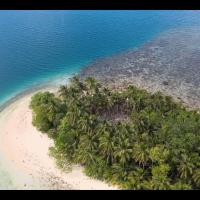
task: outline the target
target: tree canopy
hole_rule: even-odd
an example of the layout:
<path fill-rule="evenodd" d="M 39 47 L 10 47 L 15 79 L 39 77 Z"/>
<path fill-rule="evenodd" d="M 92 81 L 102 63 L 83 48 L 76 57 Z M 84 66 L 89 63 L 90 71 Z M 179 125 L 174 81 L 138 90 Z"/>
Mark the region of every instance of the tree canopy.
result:
<path fill-rule="evenodd" d="M 171 97 L 166 96 L 159 92 L 152 94 L 131 85 L 125 89 L 119 91 L 110 89 L 99 83 L 94 78 L 89 77 L 84 81 L 80 81 L 79 76 L 74 76 L 71 80 L 69 84 L 60 87 L 58 95 L 49 92 L 39 93 L 33 96 L 30 107 L 33 111 L 33 125 L 53 139 L 55 144 L 54 149 L 57 159 L 64 157 L 68 163 L 84 165 L 86 175 L 117 185 L 123 189 L 154 189 L 158 190 L 179 189 L 200 189 L 200 114 L 194 110 L 189 110 L 179 103 L 175 102 Z"/>

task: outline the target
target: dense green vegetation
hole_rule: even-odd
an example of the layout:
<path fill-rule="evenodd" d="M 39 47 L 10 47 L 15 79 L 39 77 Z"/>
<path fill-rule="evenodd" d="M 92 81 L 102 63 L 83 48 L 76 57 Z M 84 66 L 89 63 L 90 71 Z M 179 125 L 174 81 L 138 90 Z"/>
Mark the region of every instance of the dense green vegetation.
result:
<path fill-rule="evenodd" d="M 33 124 L 41 131 L 48 134 L 48 136 L 54 140 L 55 144 L 54 151 L 57 157 L 66 159 L 68 163 L 77 163 L 85 166 L 85 173 L 89 176 L 94 177 L 115 184 L 124 189 L 200 189 L 200 114 L 196 111 L 189 111 L 180 104 L 173 101 L 169 96 L 165 96 L 158 92 L 154 94 L 150 94 L 133 86 L 129 86 L 122 91 L 117 91 L 111 90 L 101 85 L 94 79 L 90 77 L 83 82 L 76 76 L 71 79 L 70 85 L 65 86 L 61 86 L 58 95 L 47 92 L 37 94 L 32 97 L 31 106 L 33 113 Z"/>

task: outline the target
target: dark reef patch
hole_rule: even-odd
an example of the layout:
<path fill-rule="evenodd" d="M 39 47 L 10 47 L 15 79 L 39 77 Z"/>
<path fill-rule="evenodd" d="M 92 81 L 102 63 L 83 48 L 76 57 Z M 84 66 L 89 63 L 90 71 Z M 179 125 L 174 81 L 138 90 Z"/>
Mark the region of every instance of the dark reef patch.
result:
<path fill-rule="evenodd" d="M 180 99 L 188 106 L 194 108 L 200 108 L 200 33 L 200 27 L 192 27 L 188 28 L 183 28 L 175 29 L 162 33 L 156 38 L 150 41 L 144 45 L 138 48 L 96 61 L 85 67 L 80 73 L 80 77 L 83 79 L 88 76 L 92 76 L 104 83 L 108 84 L 114 88 L 121 88 L 125 87 L 129 84 L 133 84 L 141 88 L 146 89 L 151 92 L 160 91 L 172 96 L 176 99 Z"/>

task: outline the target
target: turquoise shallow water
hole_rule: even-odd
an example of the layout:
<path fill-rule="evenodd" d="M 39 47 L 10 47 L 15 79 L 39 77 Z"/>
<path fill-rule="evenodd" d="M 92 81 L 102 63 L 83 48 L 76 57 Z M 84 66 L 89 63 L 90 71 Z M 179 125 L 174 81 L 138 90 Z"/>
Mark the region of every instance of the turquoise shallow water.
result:
<path fill-rule="evenodd" d="M 14 96 L 18 93 L 37 84 L 54 79 L 61 76 L 68 75 L 72 73 L 77 72 L 84 66 L 90 62 L 100 57 L 108 56 L 130 48 L 134 48 L 143 44 L 158 34 L 171 28 L 178 28 L 182 26 L 187 26 L 200 25 L 200 11 L 144 11 L 139 11 L 0 11 L 0 105 L 10 98 Z M 0 188 L 12 188 L 11 180 L 5 170 L 0 170 Z"/>

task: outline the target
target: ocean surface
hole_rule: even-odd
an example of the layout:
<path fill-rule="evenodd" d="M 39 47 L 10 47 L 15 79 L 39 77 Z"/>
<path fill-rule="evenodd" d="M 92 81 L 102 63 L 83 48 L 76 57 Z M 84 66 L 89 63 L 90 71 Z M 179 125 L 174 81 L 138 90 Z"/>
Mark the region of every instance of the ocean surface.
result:
<path fill-rule="evenodd" d="M 141 11 L 48 11 L 2 11 L 0 13 L 0 105 L 24 90 L 49 81 L 56 84 L 63 83 L 71 74 L 79 72 L 80 69 L 96 59 L 107 56 L 140 46 L 168 29 L 175 28 L 200 25 L 200 11 Z M 14 187 L 12 181 L 5 169 L 0 169 L 0 189 Z"/>
<path fill-rule="evenodd" d="M 10 98 L 14 96 L 21 91 L 40 83 L 73 73 L 79 71 L 81 67 L 98 58 L 110 55 L 131 48 L 141 45 L 161 32 L 170 28 L 200 24 L 200 11 L 0 11 L 0 105 Z"/>

